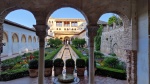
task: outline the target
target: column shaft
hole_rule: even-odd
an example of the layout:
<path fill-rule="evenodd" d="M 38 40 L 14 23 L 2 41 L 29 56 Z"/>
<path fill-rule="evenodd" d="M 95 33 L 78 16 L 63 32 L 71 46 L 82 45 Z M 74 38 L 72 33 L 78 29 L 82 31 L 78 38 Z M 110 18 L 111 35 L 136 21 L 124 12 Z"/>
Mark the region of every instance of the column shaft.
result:
<path fill-rule="evenodd" d="M 45 50 L 44 52 L 45 48 L 45 42 L 44 38 L 40 38 L 39 41 L 39 61 L 38 65 L 39 63 L 38 70 L 38 84 L 44 84 L 44 71 L 45 67 L 44 69 L 45 62 L 44 64 L 44 59 L 45 55 L 44 57 Z"/>

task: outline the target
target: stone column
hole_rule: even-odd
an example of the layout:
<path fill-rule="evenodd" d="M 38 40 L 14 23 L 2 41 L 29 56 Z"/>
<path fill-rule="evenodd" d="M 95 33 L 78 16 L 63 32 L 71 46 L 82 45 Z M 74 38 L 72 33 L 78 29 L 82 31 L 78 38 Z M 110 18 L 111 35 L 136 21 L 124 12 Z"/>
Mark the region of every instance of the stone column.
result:
<path fill-rule="evenodd" d="M 45 55 L 44 57 L 45 51 L 45 38 L 47 34 L 47 30 L 48 26 L 46 25 L 34 25 L 34 26 L 36 30 L 36 34 L 39 38 L 39 55 L 38 68 L 38 84 L 44 84 L 44 66 L 45 64 L 44 61 L 45 63 L 44 59 Z"/>
<path fill-rule="evenodd" d="M 8 31 L 8 56 L 12 56 L 13 52 L 12 51 L 12 41 L 13 43 L 12 38 L 12 32 L 10 31 Z"/>
<path fill-rule="evenodd" d="M 0 22 L 0 52 L 2 51 L 3 47 L 2 41 L 3 39 L 3 22 Z M 1 56 L 1 53 L 0 54 Z"/>
<path fill-rule="evenodd" d="M 88 41 L 89 45 L 88 44 L 89 49 L 89 84 L 95 84 L 94 81 L 95 70 L 94 67 L 94 37 L 96 36 L 98 28 L 100 27 L 97 26 L 89 26 L 91 25 L 87 26 L 88 30 L 89 43 Z"/>
<path fill-rule="evenodd" d="M 135 50 L 126 50 L 127 56 L 127 69 L 126 67 L 127 71 L 126 69 L 127 73 L 127 82 L 130 84 L 137 84 L 137 75 L 134 73 L 137 73 L 137 51 Z"/>

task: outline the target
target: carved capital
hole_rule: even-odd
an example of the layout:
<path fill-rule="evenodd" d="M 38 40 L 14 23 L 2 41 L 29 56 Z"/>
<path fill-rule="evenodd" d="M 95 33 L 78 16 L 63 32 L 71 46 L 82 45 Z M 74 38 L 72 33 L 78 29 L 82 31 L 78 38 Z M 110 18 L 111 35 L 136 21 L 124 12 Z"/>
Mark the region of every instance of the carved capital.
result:
<path fill-rule="evenodd" d="M 48 26 L 46 25 L 34 25 L 34 26 L 36 30 L 36 34 L 41 40 L 43 38 L 44 39 L 47 35 Z"/>
<path fill-rule="evenodd" d="M 93 26 L 89 25 L 87 26 L 88 30 L 88 37 L 90 38 L 94 38 L 96 36 L 97 32 L 97 31 L 99 28 L 99 26 L 95 25 L 97 26 Z"/>

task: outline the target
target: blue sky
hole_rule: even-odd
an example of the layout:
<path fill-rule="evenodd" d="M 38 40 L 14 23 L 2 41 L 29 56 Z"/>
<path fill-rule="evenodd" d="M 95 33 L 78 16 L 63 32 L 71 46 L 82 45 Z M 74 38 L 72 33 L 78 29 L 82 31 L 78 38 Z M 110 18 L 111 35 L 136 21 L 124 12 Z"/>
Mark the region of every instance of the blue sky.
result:
<path fill-rule="evenodd" d="M 6 16 L 6 20 L 7 19 L 11 21 L 21 24 L 25 26 L 30 27 L 32 28 L 34 24 L 35 26 L 36 22 L 35 19 L 33 15 L 33 14 L 28 11 L 24 10 L 17 10 L 15 11 L 14 11 L 10 13 Z M 49 16 L 56 18 L 83 18 L 84 20 L 84 16 L 77 10 L 72 8 L 67 8 L 69 7 L 65 8 L 61 8 L 57 10 L 51 15 Z M 100 20 L 105 21 L 107 22 L 109 17 L 113 16 L 112 15 L 112 13 L 109 13 L 102 15 L 100 19 Z"/>

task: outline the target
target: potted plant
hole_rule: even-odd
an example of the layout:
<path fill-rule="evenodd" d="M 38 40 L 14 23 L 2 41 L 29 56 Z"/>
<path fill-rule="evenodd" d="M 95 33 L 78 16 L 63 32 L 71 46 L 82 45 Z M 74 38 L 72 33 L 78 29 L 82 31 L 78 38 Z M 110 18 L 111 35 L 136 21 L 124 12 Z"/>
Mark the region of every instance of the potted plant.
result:
<path fill-rule="evenodd" d="M 89 74 L 89 60 L 87 58 L 86 62 L 87 74 L 88 76 Z M 94 61 L 94 69 L 96 72 L 96 61 Z"/>
<path fill-rule="evenodd" d="M 31 60 L 29 63 L 29 76 L 33 78 L 38 76 L 38 60 Z"/>
<path fill-rule="evenodd" d="M 51 76 L 52 74 L 53 61 L 54 60 L 46 59 L 45 62 L 45 74 L 44 72 L 45 77 Z"/>
<path fill-rule="evenodd" d="M 77 74 L 79 76 L 84 76 L 85 66 L 85 60 L 80 58 L 76 59 Z"/>
<path fill-rule="evenodd" d="M 67 59 L 66 62 L 66 73 L 69 74 L 73 74 L 74 69 L 75 65 L 75 63 L 73 59 Z"/>
<path fill-rule="evenodd" d="M 54 76 L 58 76 L 58 75 L 62 74 L 63 69 L 64 65 L 64 61 L 60 58 L 58 58 L 54 60 Z"/>

